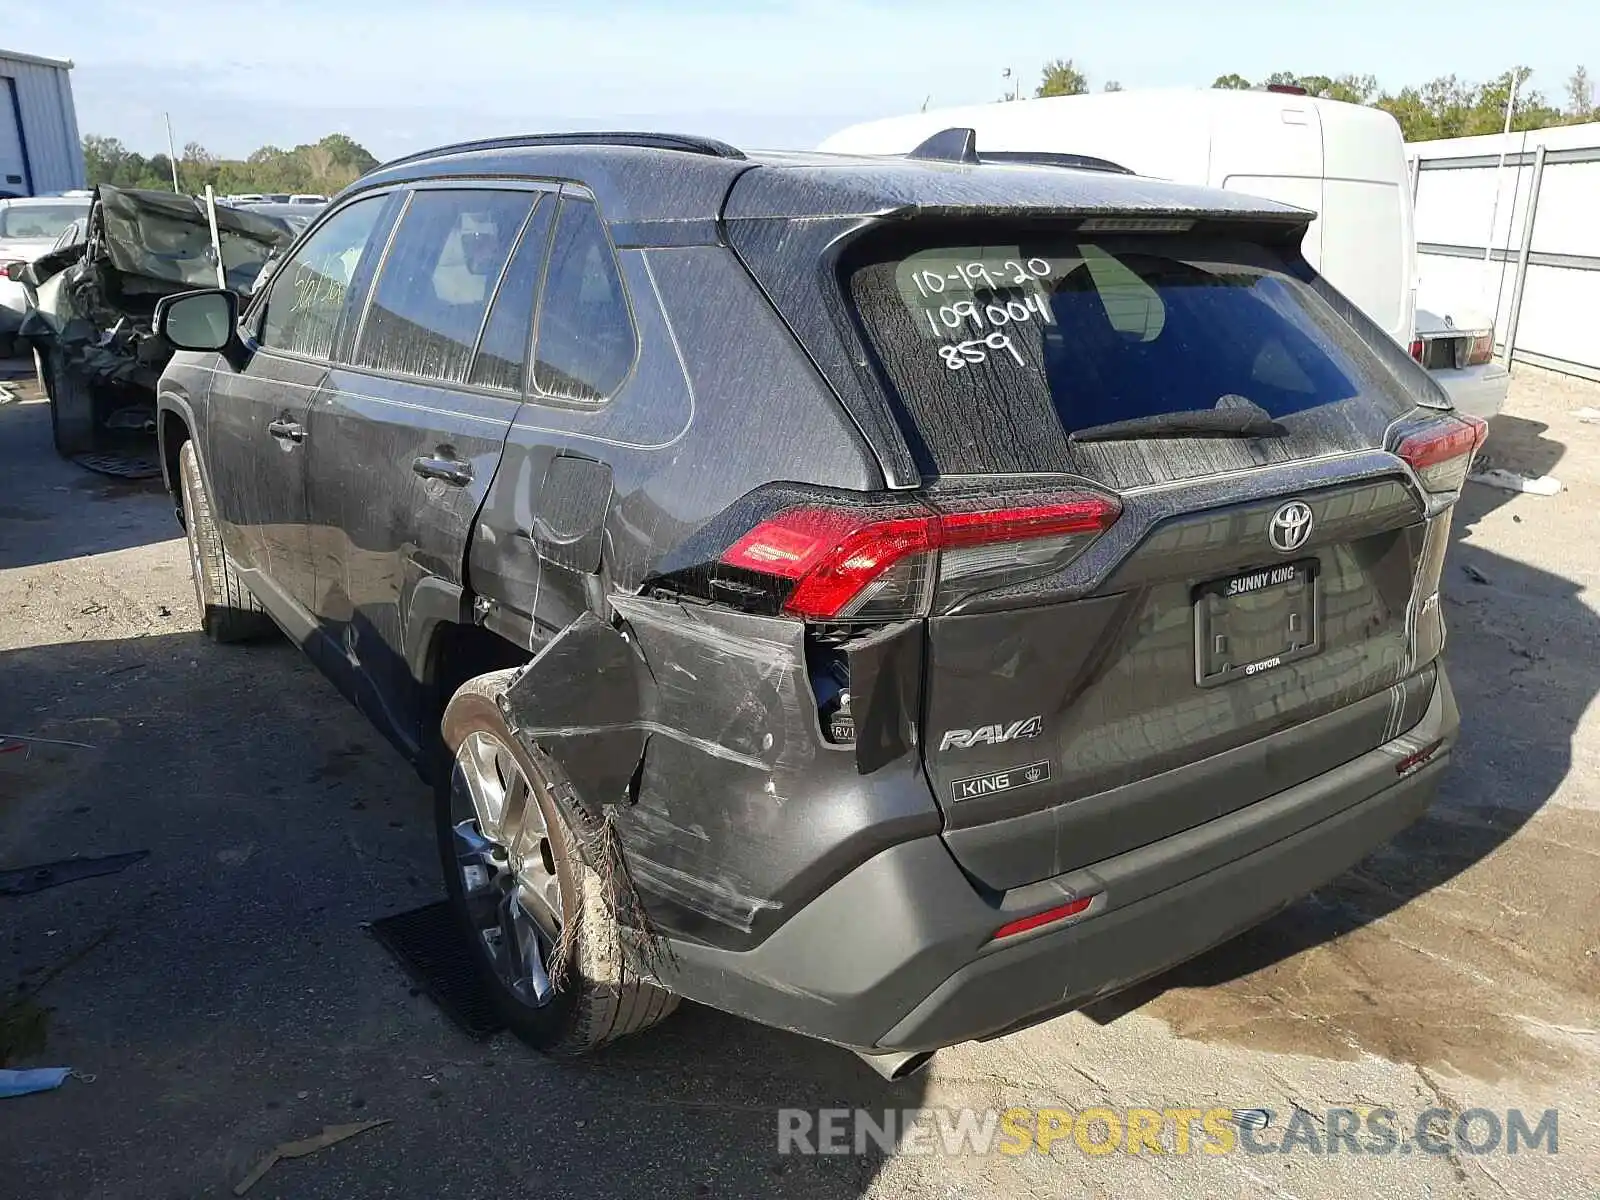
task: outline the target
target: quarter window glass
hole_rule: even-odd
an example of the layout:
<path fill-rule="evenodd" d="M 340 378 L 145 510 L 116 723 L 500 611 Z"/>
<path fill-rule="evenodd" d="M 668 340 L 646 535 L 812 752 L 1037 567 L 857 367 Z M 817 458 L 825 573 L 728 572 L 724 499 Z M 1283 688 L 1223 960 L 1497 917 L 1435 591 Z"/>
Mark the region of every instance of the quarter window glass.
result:
<path fill-rule="evenodd" d="M 403 216 L 379 276 L 353 361 L 360 365 L 448 382 L 464 382 L 490 301 L 535 197 L 527 192 L 475 190 L 428 190 L 415 193 Z"/>
<path fill-rule="evenodd" d="M 553 243 L 538 328 L 535 379 L 539 391 L 555 398 L 592 403 L 605 400 L 618 389 L 630 370 L 635 352 L 635 337 L 625 293 L 609 241 L 594 206 L 587 201 L 564 200 Z"/>
<path fill-rule="evenodd" d="M 469 382 L 475 385 L 520 392 L 524 387 L 526 359 L 539 271 L 542 264 L 555 202 L 553 198 L 539 202 L 525 229 L 501 281 L 469 377 Z"/>
<path fill-rule="evenodd" d="M 330 218 L 290 259 L 274 271 L 261 331 L 261 343 L 266 346 L 316 358 L 330 358 L 351 281 L 362 259 L 387 198 L 377 195 L 352 204 Z"/>

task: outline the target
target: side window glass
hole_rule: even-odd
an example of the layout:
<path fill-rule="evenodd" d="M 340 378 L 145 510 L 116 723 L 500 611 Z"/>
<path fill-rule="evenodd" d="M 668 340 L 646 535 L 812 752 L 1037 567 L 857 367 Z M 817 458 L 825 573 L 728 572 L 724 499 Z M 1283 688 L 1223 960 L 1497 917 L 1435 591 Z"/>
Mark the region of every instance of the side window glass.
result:
<path fill-rule="evenodd" d="M 474 385 L 519 392 L 523 389 L 537 282 L 546 247 L 549 228 L 556 203 L 552 196 L 538 202 L 532 216 L 528 221 L 500 283 L 468 379 Z"/>
<path fill-rule="evenodd" d="M 420 190 L 411 197 L 380 272 L 352 362 L 358 365 L 449 382 L 465 382 L 477 339 L 496 287 L 535 198 L 530 192 L 464 190 Z"/>
<path fill-rule="evenodd" d="M 551 251 L 537 334 L 534 380 L 539 391 L 554 398 L 593 403 L 603 401 L 616 391 L 630 370 L 636 346 L 630 311 L 612 250 L 595 207 L 587 201 L 563 199 Z"/>
<path fill-rule="evenodd" d="M 260 340 L 264 346 L 317 358 L 330 358 L 349 288 L 388 197 L 374 196 L 358 201 L 333 216 L 302 245 L 291 258 L 275 269 L 261 327 Z"/>

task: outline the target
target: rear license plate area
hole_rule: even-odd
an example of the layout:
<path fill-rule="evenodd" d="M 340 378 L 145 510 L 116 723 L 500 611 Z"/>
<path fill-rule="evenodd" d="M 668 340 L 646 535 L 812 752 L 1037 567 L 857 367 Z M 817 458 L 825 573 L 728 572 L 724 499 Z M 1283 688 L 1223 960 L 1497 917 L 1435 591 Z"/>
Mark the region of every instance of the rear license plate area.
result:
<path fill-rule="evenodd" d="M 1317 653 L 1320 648 L 1320 617 L 1317 582 L 1317 559 L 1309 559 L 1261 568 L 1204 583 L 1193 589 L 1197 685 L 1209 687 L 1266 672 Z"/>

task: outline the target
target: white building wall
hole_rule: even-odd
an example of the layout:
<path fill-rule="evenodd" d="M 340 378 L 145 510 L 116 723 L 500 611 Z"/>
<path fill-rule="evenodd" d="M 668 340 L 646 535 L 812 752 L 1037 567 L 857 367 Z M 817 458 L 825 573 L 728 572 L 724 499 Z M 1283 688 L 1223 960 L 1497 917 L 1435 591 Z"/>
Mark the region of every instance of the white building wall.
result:
<path fill-rule="evenodd" d="M 1515 324 L 1513 355 L 1519 359 L 1593 378 L 1600 378 L 1600 148 L 1599 122 L 1543 130 L 1408 144 L 1407 153 L 1413 165 L 1419 250 L 1419 301 L 1436 311 L 1448 311 L 1451 298 L 1494 314 L 1497 338 L 1505 340 Z M 1526 268 L 1518 306 L 1518 266 L 1532 207 L 1538 150 L 1545 148 Z"/>

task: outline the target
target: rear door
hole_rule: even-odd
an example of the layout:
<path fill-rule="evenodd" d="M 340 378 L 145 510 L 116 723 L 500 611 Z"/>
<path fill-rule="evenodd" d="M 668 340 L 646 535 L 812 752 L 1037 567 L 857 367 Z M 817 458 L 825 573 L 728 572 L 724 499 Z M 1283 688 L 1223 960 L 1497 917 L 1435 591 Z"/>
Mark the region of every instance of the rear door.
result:
<path fill-rule="evenodd" d="M 468 532 L 495 473 L 508 429 L 523 398 L 535 292 L 555 203 L 555 195 L 536 186 L 422 186 L 410 193 L 387 247 L 360 324 L 310 416 L 310 530 L 315 616 L 337 650 L 329 672 L 370 716 L 404 745 L 417 744 L 419 711 L 413 670 L 406 658 L 408 620 L 418 593 L 442 587 L 448 595 L 462 587 Z"/>
<path fill-rule="evenodd" d="M 251 585 L 287 626 L 304 626 L 303 613 L 311 607 L 310 549 L 307 531 L 307 429 L 312 405 L 324 385 L 338 332 L 345 319 L 352 283 L 364 260 L 372 253 L 389 197 L 371 196 L 348 205 L 322 225 L 275 272 L 264 300 L 250 316 L 252 353 L 241 371 L 233 371 L 219 356 L 209 400 L 205 456 L 211 499 L 227 551 L 240 567 L 252 573 Z"/>
<path fill-rule="evenodd" d="M 1158 232 L 1184 223 L 1093 220 L 1054 233 L 1045 226 L 1001 236 L 950 226 L 892 233 L 846 261 L 846 285 L 931 486 L 926 499 L 945 512 L 1091 502 L 1116 518 L 1072 537 L 944 553 L 929 627 L 922 744 L 926 771 L 946 814 L 947 840 L 966 868 L 995 887 L 1010 887 L 1089 864 L 1188 828 L 1325 771 L 1389 740 L 1420 717 L 1433 688 L 1423 667 L 1437 646 L 1417 647 L 1413 598 L 1425 547 L 1443 546 L 1438 507 L 1384 449 L 1416 408 L 1412 392 L 1272 243 L 1224 229 Z M 1202 428 L 1238 421 L 1251 436 L 1215 436 Z"/>

